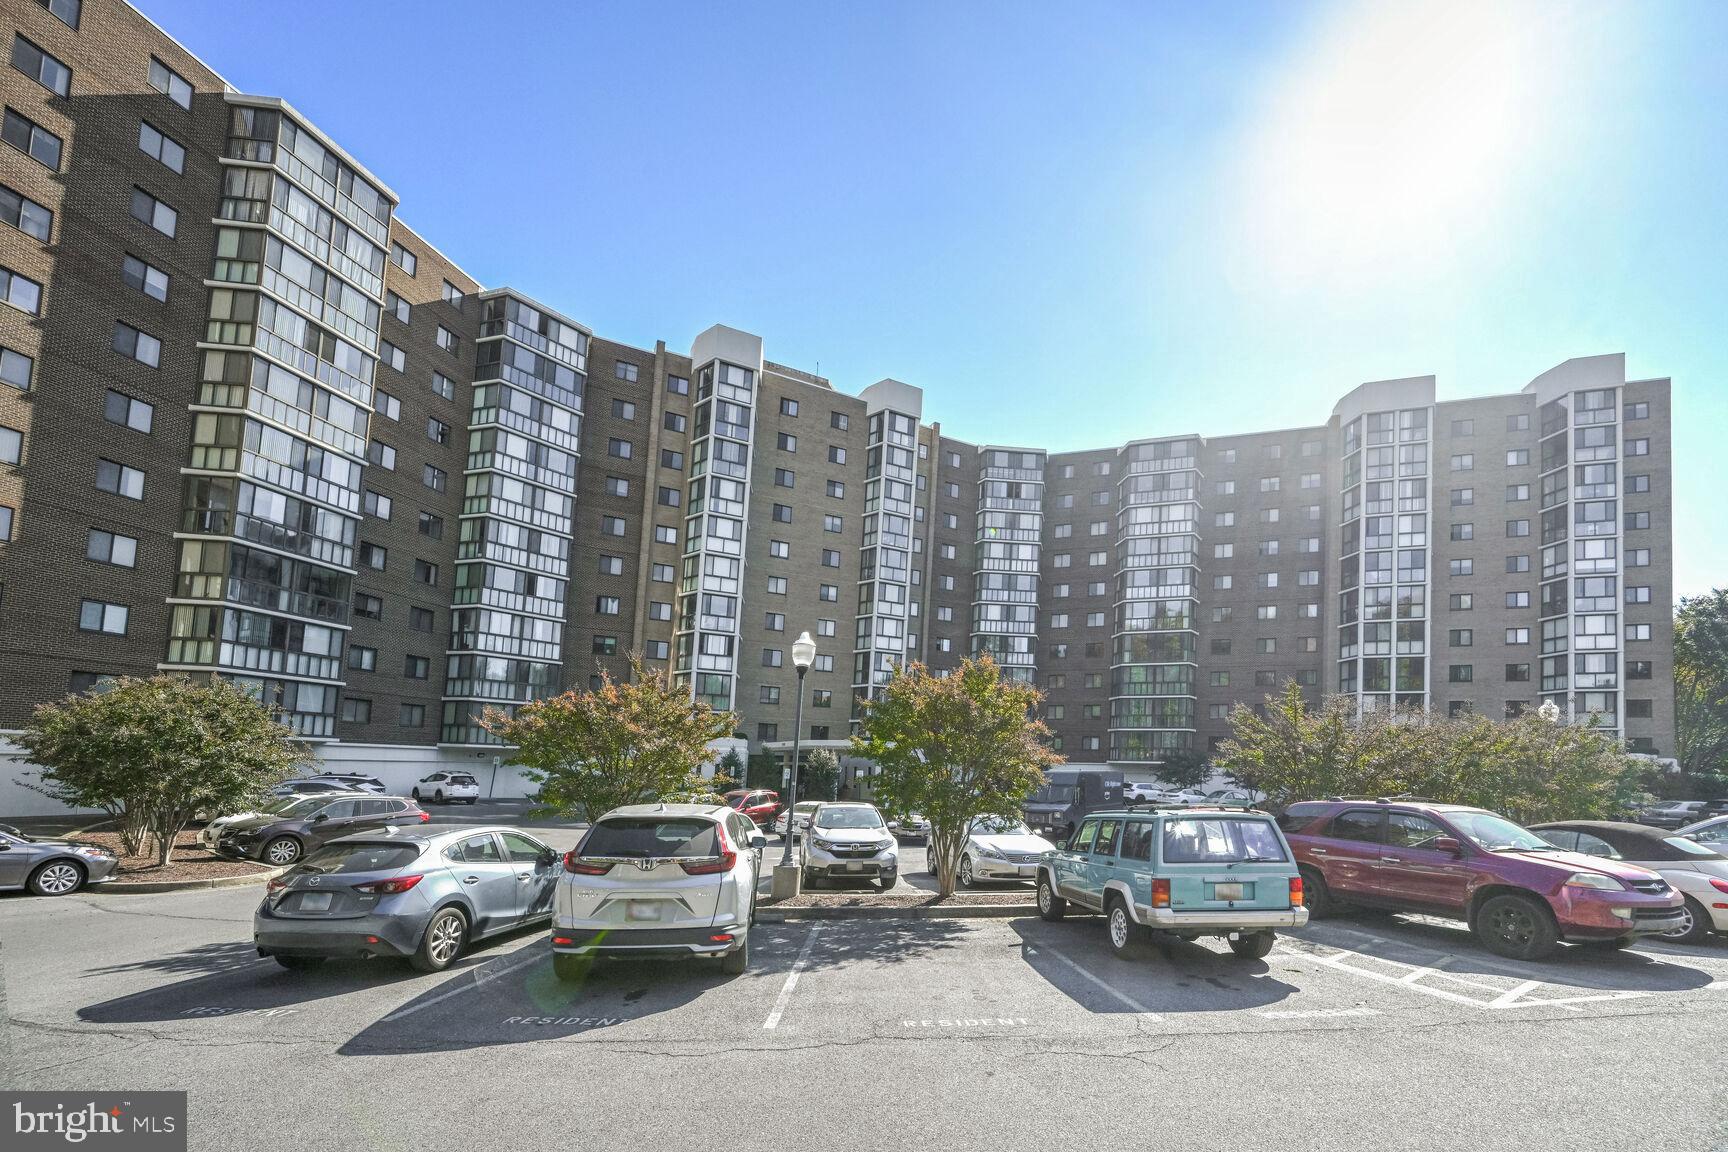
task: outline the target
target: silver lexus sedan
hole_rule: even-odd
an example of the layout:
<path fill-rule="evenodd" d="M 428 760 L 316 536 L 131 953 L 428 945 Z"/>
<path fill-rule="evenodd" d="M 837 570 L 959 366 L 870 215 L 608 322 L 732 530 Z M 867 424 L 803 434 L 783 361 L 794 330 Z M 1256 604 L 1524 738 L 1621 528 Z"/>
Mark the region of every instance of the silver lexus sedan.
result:
<path fill-rule="evenodd" d="M 273 956 L 286 969 L 311 968 L 331 957 L 403 957 L 423 972 L 446 969 L 471 942 L 550 918 L 559 858 L 549 845 L 516 828 L 429 824 L 409 827 L 389 827 L 336 839 L 309 853 L 301 863 L 272 882 L 254 917 L 254 942 L 260 956 Z"/>

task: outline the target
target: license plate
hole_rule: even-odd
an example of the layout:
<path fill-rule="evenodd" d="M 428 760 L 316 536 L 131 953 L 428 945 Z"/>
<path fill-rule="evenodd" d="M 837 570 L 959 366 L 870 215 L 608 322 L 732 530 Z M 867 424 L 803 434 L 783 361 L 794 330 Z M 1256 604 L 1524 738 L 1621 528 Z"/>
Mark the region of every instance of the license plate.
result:
<path fill-rule="evenodd" d="M 1018 868 L 1018 874 L 1022 877 L 1031 877 L 1035 876 L 1037 870 L 1035 865 L 1020 865 Z"/>
<path fill-rule="evenodd" d="M 860 872 L 864 870 L 864 864 L 859 862 L 848 862 L 845 869 L 849 872 Z"/>
<path fill-rule="evenodd" d="M 1243 899 L 1245 886 L 1241 883 L 1220 883 L 1214 885 L 1214 900 L 1237 901 Z"/>
<path fill-rule="evenodd" d="M 332 894 L 328 892 L 307 892 L 301 894 L 298 907 L 301 912 L 319 912 L 328 910 L 331 906 Z"/>
<path fill-rule="evenodd" d="M 662 907 L 657 901 L 633 901 L 627 905 L 627 919 L 635 921 L 661 920 Z"/>

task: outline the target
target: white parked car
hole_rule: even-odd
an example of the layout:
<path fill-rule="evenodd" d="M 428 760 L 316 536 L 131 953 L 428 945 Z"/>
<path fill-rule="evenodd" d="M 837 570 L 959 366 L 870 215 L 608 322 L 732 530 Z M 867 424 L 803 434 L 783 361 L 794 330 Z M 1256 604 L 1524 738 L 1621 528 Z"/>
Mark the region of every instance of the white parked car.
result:
<path fill-rule="evenodd" d="M 275 799 L 262 805 L 258 809 L 226 815 L 209 821 L 198 831 L 197 842 L 202 847 L 213 852 L 223 831 L 233 825 L 259 816 L 271 816 L 279 818 L 292 818 L 309 813 L 334 799 L 339 799 L 345 796 L 362 796 L 370 793 L 320 791 L 309 794 L 293 794 Z"/>
<path fill-rule="evenodd" d="M 385 785 L 378 777 L 357 773 L 321 773 L 291 779 L 278 786 L 294 790 L 299 789 L 308 784 L 315 785 L 328 785 L 352 791 L 364 791 L 383 795 L 387 790 Z"/>
<path fill-rule="evenodd" d="M 1167 792 L 1154 783 L 1141 781 L 1126 782 L 1124 789 L 1124 800 L 1131 803 L 1154 803 L 1166 800 Z"/>
<path fill-rule="evenodd" d="M 898 881 L 898 842 L 890 832 L 878 809 L 868 803 L 848 802 L 826 802 L 819 804 L 810 817 L 803 845 L 803 882 L 813 888 L 817 879 L 875 879 L 883 893 L 889 891 Z"/>
<path fill-rule="evenodd" d="M 1265 793 L 1243 788 L 1225 788 L 1215 790 L 1207 794 L 1205 803 L 1214 804 L 1239 805 L 1252 805 L 1265 801 Z"/>
<path fill-rule="evenodd" d="M 919 813 L 909 813 L 902 816 L 888 818 L 887 828 L 901 841 L 914 840 L 928 844 L 929 830 L 929 821 Z"/>
<path fill-rule="evenodd" d="M 693 804 L 646 804 L 621 807 L 602 816 L 565 857 L 555 896 L 551 941 L 556 976 L 567 981 L 582 978 L 587 957 L 595 955 L 668 954 L 718 958 L 724 972 L 741 975 L 747 967 L 750 927 L 766 838 L 746 816 L 727 807 Z"/>
<path fill-rule="evenodd" d="M 1205 804 L 1211 799 L 1206 792 L 1198 788 L 1184 788 L 1177 790 L 1171 790 L 1165 793 L 1166 802 L 1176 804 Z"/>
<path fill-rule="evenodd" d="M 1035 881 L 1038 864 L 1046 853 L 1057 851 L 1053 843 L 1034 832 L 1017 816 L 985 816 L 974 820 L 969 829 L 959 871 L 959 883 L 965 887 L 973 887 L 978 880 L 1016 880 Z"/>
<path fill-rule="evenodd" d="M 794 840 L 800 839 L 804 831 L 808 826 L 811 815 L 823 802 L 819 801 L 799 801 L 792 810 L 796 821 L 796 830 L 794 834 Z M 774 831 L 782 837 L 786 836 L 788 816 L 787 811 L 782 811 L 775 820 Z"/>
<path fill-rule="evenodd" d="M 1675 834 L 1691 839 L 1728 857 L 1728 814 L 1692 823 L 1677 829 Z"/>
<path fill-rule="evenodd" d="M 479 796 L 480 788 L 476 778 L 467 772 L 438 771 L 422 778 L 412 789 L 411 796 L 417 801 L 429 799 L 433 802 L 441 804 L 461 801 L 473 806 Z"/>

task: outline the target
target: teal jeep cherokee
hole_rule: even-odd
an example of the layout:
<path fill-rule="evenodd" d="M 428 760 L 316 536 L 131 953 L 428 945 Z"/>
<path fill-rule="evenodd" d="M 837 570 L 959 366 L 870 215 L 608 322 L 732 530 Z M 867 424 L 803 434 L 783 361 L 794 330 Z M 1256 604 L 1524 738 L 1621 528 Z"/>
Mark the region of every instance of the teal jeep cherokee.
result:
<path fill-rule="evenodd" d="M 1065 846 L 1046 854 L 1037 871 L 1037 898 L 1041 916 L 1050 922 L 1062 919 L 1071 906 L 1106 916 L 1110 946 L 1118 956 L 1129 955 L 1138 940 L 1153 931 L 1166 932 L 1190 940 L 1206 935 L 1227 937 L 1235 955 L 1258 959 L 1271 951 L 1275 929 L 1306 925 L 1302 880 L 1287 842 L 1270 814 L 1244 809 L 1186 807 L 1179 809 L 1128 809 L 1087 814 Z"/>

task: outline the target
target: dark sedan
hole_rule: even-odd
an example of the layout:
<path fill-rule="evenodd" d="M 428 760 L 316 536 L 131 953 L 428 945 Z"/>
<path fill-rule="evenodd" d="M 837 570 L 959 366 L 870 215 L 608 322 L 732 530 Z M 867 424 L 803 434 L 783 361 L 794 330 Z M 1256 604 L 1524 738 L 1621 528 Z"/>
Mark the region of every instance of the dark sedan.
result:
<path fill-rule="evenodd" d="M 62 838 L 32 837 L 8 825 L 0 825 L 0 890 L 25 889 L 39 896 L 67 895 L 88 884 L 105 882 L 114 878 L 119 862 L 116 856 L 99 846 L 82 844 Z"/>
<path fill-rule="evenodd" d="M 430 815 L 412 800 L 401 797 L 348 797 L 333 798 L 328 804 L 297 811 L 290 815 L 265 814 L 236 822 L 223 829 L 215 847 L 218 854 L 229 857 L 256 860 L 277 867 L 293 864 L 311 851 L 339 837 L 396 826 L 416 826 L 430 821 Z"/>

